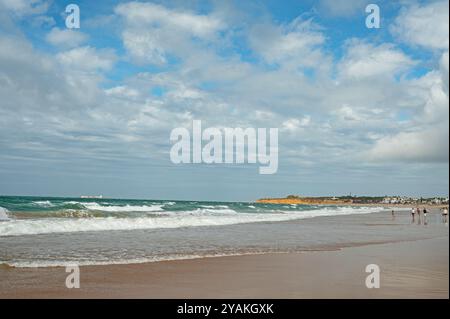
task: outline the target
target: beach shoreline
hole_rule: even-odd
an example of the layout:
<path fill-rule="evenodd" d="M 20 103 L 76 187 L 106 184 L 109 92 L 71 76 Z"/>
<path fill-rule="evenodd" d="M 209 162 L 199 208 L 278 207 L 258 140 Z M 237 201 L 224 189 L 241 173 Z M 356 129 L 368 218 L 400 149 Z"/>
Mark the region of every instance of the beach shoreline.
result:
<path fill-rule="evenodd" d="M 355 246 L 332 250 L 285 253 L 273 253 L 166 261 L 138 264 L 95 266 L 80 266 L 81 282 L 81 289 L 66 289 L 65 284 L 66 273 L 64 267 L 5 269 L 0 271 L 4 279 L 0 292 L 0 298 L 181 298 L 448 298 L 448 251 L 449 245 L 448 236 L 431 239 Z M 365 285 L 366 272 L 365 267 L 369 264 L 378 264 L 381 271 L 381 287 L 377 289 L 368 289 Z"/>
<path fill-rule="evenodd" d="M 272 240 L 276 238 L 296 244 L 293 251 L 268 251 L 256 253 L 137 263 L 80 266 L 80 289 L 68 289 L 65 284 L 68 274 L 64 267 L 17 268 L 0 264 L 0 299 L 21 298 L 190 298 L 424 298 L 449 298 L 449 248 L 448 224 L 442 222 L 438 209 L 432 209 L 429 218 L 429 224 L 412 222 L 409 211 L 397 210 L 394 217 L 389 211 L 360 215 L 326 216 L 297 220 L 223 226 L 219 228 L 203 227 L 163 231 L 164 236 L 149 237 L 156 231 L 142 232 L 142 240 L 151 244 L 151 238 L 166 238 L 170 234 L 176 238 L 193 235 L 192 230 L 202 239 L 207 233 L 211 240 L 224 235 L 241 236 L 250 232 L 255 236 L 267 236 Z M 380 289 L 369 289 L 365 286 L 366 268 L 370 263 L 380 266 L 381 284 Z M 53 235 L 30 236 L 30 240 L 53 240 Z M 13 247 L 17 246 L 17 237 L 11 237 Z M 89 241 L 89 233 L 85 233 L 82 241 Z M 261 244 L 264 237 L 258 238 L 253 241 Z M 311 244 L 304 241 L 313 236 Z M 304 234 L 296 239 L 295 234 Z M 22 243 L 29 246 L 29 240 Z M 334 236 L 329 232 L 334 229 Z"/>

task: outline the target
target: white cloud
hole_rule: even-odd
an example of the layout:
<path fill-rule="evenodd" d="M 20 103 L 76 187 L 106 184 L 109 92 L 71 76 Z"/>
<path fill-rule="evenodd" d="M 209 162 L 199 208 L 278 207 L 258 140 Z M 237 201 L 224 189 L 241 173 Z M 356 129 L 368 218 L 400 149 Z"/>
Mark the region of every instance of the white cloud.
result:
<path fill-rule="evenodd" d="M 4 7 L 4 8 L 18 16 L 32 15 L 36 14 L 40 14 L 47 11 L 49 5 L 49 1 L 43 0 L 0 0 L 0 7 Z"/>
<path fill-rule="evenodd" d="M 69 50 L 64 52 L 58 53 L 56 57 L 60 63 L 69 69 L 72 69 L 73 71 L 82 70 L 87 71 L 104 70 L 108 70 L 112 68 L 116 60 L 116 57 L 113 51 L 109 49 L 100 49 L 100 50 L 87 46 Z"/>
<path fill-rule="evenodd" d="M 168 133 L 172 127 L 189 125 L 193 118 L 200 118 L 209 126 L 258 127 L 279 127 L 283 161 L 291 166 L 291 172 L 302 169 L 308 163 L 308 167 L 333 168 L 344 171 L 347 165 L 365 165 L 353 158 L 368 148 L 372 161 L 445 161 L 442 149 L 447 148 L 442 132 L 448 132 L 448 108 L 443 107 L 448 98 L 448 53 L 443 54 L 440 61 L 431 61 L 441 67 L 418 79 L 403 76 L 416 64 L 401 49 L 390 44 L 375 45 L 353 40 L 344 47 L 344 57 L 336 63 L 326 41 L 326 30 L 309 20 L 298 19 L 282 24 L 265 18 L 245 21 L 239 30 L 232 29 L 228 20 L 216 12 L 203 15 L 146 3 L 119 5 L 116 13 L 123 18 L 124 25 L 116 23 L 128 54 L 129 62 L 164 64 L 174 55 L 178 62 L 156 73 L 141 67 L 138 73 L 119 81 L 107 82 L 109 89 L 104 89 L 105 71 L 112 70 L 117 59 L 113 51 L 87 46 L 72 48 L 54 55 L 41 53 L 26 41 L 0 39 L 0 135 L 9 152 L 16 146 L 27 147 L 35 145 L 34 151 L 45 150 L 49 156 L 65 155 L 64 160 L 81 155 L 92 163 L 98 158 L 127 164 L 140 157 L 147 163 L 168 149 Z M 264 63 L 247 62 L 233 45 L 234 38 L 250 43 L 251 57 L 260 56 L 264 62 L 277 64 L 275 68 Z M 300 70 L 303 66 L 322 71 L 319 78 L 305 76 Z M 71 40 L 67 33 L 60 32 L 61 39 L 53 41 L 60 47 Z M 412 115 L 400 123 L 394 115 L 405 109 Z M 157 97 L 151 93 L 154 86 L 163 88 L 164 93 Z"/>
<path fill-rule="evenodd" d="M 139 91 L 133 88 L 126 86 L 120 85 L 122 86 L 118 86 L 108 89 L 105 90 L 105 93 L 112 96 L 125 98 L 134 99 L 139 97 L 140 95 Z"/>
<path fill-rule="evenodd" d="M 250 46 L 268 62 L 271 63 L 293 62 L 298 65 L 309 66 L 316 66 L 323 61 L 319 48 L 325 41 L 325 37 L 320 30 L 319 26 L 314 23 L 311 19 L 303 21 L 300 17 L 295 19 L 290 23 L 286 25 L 277 26 L 267 23 L 254 26 L 250 32 L 249 38 Z"/>
<path fill-rule="evenodd" d="M 336 111 L 338 112 L 336 112 L 339 118 L 344 121 L 361 121 L 362 119 L 361 115 L 358 114 L 356 110 L 351 107 L 347 105 L 345 105 Z"/>
<path fill-rule="evenodd" d="M 307 115 L 299 119 L 300 118 L 292 118 L 287 120 L 282 123 L 282 130 L 285 130 L 291 133 L 298 133 L 298 131 L 305 127 L 309 126 L 311 122 L 311 117 Z"/>
<path fill-rule="evenodd" d="M 449 49 L 449 4 L 448 0 L 436 1 L 420 6 L 415 4 L 405 8 L 397 18 L 391 28 L 391 32 L 400 39 L 413 45 L 417 45 L 432 49 Z"/>
<path fill-rule="evenodd" d="M 133 59 L 133 62 L 142 63 L 146 63 L 146 62 L 158 65 L 166 64 L 167 60 L 166 55 L 166 51 L 161 43 L 161 36 L 157 30 L 149 31 L 131 30 L 127 30 L 122 33 L 122 37 L 124 45 L 127 50 Z"/>
<path fill-rule="evenodd" d="M 418 80 L 415 84 L 411 86 L 411 90 L 421 90 L 425 89 L 426 94 L 420 96 L 423 104 L 422 108 L 403 130 L 394 134 L 386 135 L 378 139 L 372 148 L 366 155 L 368 159 L 379 161 L 398 161 L 421 162 L 448 162 L 449 158 L 449 106 L 448 83 L 448 61 L 442 61 L 448 57 L 448 53 L 444 53 L 440 61 L 439 70 L 433 70 Z"/>
<path fill-rule="evenodd" d="M 341 78 L 356 79 L 356 80 L 360 79 L 374 77 L 384 77 L 391 78 L 398 74 L 406 71 L 413 66 L 414 66 L 415 62 L 401 51 L 397 49 L 391 44 L 384 44 L 377 46 L 357 40 L 348 41 L 346 53 L 344 57 L 338 66 L 339 71 Z"/>
<path fill-rule="evenodd" d="M 70 29 L 60 29 L 55 26 L 46 36 L 46 41 L 50 43 L 55 46 L 66 48 L 71 48 L 76 47 L 86 41 L 87 37 L 84 33 Z"/>
<path fill-rule="evenodd" d="M 40 15 L 32 18 L 32 24 L 35 28 L 46 27 L 51 27 L 55 25 L 56 23 L 55 19 L 52 17 L 50 16 Z"/>
<path fill-rule="evenodd" d="M 448 124 L 447 131 L 445 126 L 438 126 L 418 132 L 402 132 L 393 136 L 385 137 L 377 141 L 374 146 L 367 155 L 369 160 L 382 161 L 395 161 L 418 162 L 448 162 L 449 158 Z"/>
<path fill-rule="evenodd" d="M 67 70 L 52 57 L 35 50 L 32 45 L 23 39 L 16 37 L 5 37 L 0 39 L 0 96 L 3 101 L 0 106 L 1 118 L 8 123 L 4 128 L 8 127 L 10 131 L 23 130 L 17 137 L 26 135 L 31 136 L 40 136 L 33 130 L 42 131 L 42 135 L 52 135 L 57 134 L 54 129 L 62 124 L 69 115 L 68 110 L 76 110 L 81 113 L 86 107 L 90 107 L 98 95 L 98 80 L 89 79 L 76 70 Z M 12 139 L 13 135 L 9 133 L 7 138 Z M 70 121 L 74 121 L 76 117 L 72 115 Z M 71 126 L 63 124 L 67 128 Z"/>
<path fill-rule="evenodd" d="M 186 56 L 186 52 L 191 52 L 195 46 L 191 40 L 194 38 L 201 41 L 212 41 L 217 37 L 217 32 L 225 28 L 225 26 L 220 18 L 209 15 L 201 15 L 167 8 L 161 5 L 150 3 L 129 2 L 131 3 L 121 4 L 116 7 L 115 12 L 125 20 L 125 28 L 122 33 L 122 37 L 124 45 L 131 57 L 131 61 L 135 63 L 148 63 L 160 65 L 167 63 L 168 55 L 174 55 L 179 57 Z"/>
<path fill-rule="evenodd" d="M 129 2 L 131 3 L 121 4 L 116 7 L 115 12 L 124 17 L 130 24 L 142 26 L 149 26 L 157 24 L 161 26 L 168 26 L 178 30 L 178 31 L 188 33 L 200 37 L 207 37 L 212 35 L 224 27 L 223 23 L 219 19 L 208 16 L 174 10 L 172 10 L 160 5 L 151 3 Z"/>
<path fill-rule="evenodd" d="M 29 51 L 33 51 L 32 45 L 28 42 L 18 38 L 14 37 L 2 36 L 0 39 L 0 57 L 4 63 L 2 67 L 1 71 L 5 72 L 9 70 L 7 61 L 8 62 L 20 65 L 21 63 L 25 64 L 29 64 L 33 62 L 32 59 L 37 59 L 37 64 L 42 67 L 47 67 L 51 64 L 47 59 L 43 59 L 41 55 L 32 56 Z"/>

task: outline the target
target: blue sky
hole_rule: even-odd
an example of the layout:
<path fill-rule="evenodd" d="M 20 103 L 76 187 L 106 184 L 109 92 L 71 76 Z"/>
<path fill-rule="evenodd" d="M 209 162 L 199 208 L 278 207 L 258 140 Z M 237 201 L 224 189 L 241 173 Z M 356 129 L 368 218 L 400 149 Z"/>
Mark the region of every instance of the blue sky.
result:
<path fill-rule="evenodd" d="M 380 195 L 393 194 L 419 196 L 448 195 L 448 1 L 368 1 L 363 0 L 245 1 L 80 1 L 0 0 L 0 194 L 74 196 L 85 194 L 102 194 L 109 197 L 138 198 L 228 200 L 253 200 L 265 196 L 304 195 Z M 275 127 L 279 129 L 279 171 L 271 176 L 258 175 L 258 165 L 174 165 L 169 158 L 171 130 L 176 127 L 188 127 L 194 119 L 202 120 L 205 127 Z M 80 7 L 81 28 L 69 30 L 65 25 L 65 6 L 73 2 Z M 372 2 L 381 8 L 381 29 L 367 29 L 365 7 Z"/>

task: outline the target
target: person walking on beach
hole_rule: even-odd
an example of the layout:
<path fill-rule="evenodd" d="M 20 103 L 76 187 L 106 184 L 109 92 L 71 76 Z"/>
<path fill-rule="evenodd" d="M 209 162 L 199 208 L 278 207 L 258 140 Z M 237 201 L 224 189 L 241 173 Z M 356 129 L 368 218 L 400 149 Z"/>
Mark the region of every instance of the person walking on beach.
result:
<path fill-rule="evenodd" d="M 423 210 L 424 224 L 425 225 L 429 224 L 427 222 L 427 214 L 428 212 L 424 206 Z"/>
<path fill-rule="evenodd" d="M 444 223 L 447 223 L 448 209 L 449 208 L 445 207 L 442 210 L 442 218 Z"/>
<path fill-rule="evenodd" d="M 412 219 L 412 223 L 416 222 L 415 221 L 415 210 L 413 207 L 411 210 Z"/>
<path fill-rule="evenodd" d="M 395 220 L 395 214 L 394 210 L 391 211 L 392 219 L 393 220 Z"/>

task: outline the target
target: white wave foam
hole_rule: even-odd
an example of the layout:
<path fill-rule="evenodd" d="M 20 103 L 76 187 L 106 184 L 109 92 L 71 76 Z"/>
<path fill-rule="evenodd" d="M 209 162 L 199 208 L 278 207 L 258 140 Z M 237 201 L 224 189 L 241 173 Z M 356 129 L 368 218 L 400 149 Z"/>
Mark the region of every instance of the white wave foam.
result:
<path fill-rule="evenodd" d="M 227 209 L 230 207 L 226 205 L 202 205 L 199 207 L 210 209 Z"/>
<path fill-rule="evenodd" d="M 44 201 L 34 201 L 33 203 L 39 206 L 44 207 L 54 207 L 55 205 L 53 204 L 48 200 Z"/>
<path fill-rule="evenodd" d="M 109 212 L 152 212 L 163 211 L 162 206 L 164 205 L 156 205 L 146 206 L 148 205 L 138 206 L 127 205 L 121 206 L 104 206 L 94 202 L 88 203 L 78 202 L 86 208 L 90 210 L 102 211 Z"/>
<path fill-rule="evenodd" d="M 235 210 L 226 208 L 216 208 L 212 205 L 211 208 L 196 208 L 198 209 L 192 211 L 182 212 L 183 213 L 187 213 L 191 215 L 195 214 L 202 215 L 230 215 L 239 214 Z"/>
<path fill-rule="evenodd" d="M 57 260 L 35 261 L 4 262 L 0 261 L 0 265 L 6 265 L 10 267 L 21 268 L 36 268 L 55 267 L 78 266 L 89 266 L 114 265 L 139 264 L 166 261 L 201 259 L 205 258 L 228 257 L 234 256 L 257 255 L 267 253 L 263 251 L 257 251 L 255 252 L 223 253 L 211 254 L 202 254 L 172 255 L 149 257 L 138 258 L 122 259 L 103 261 L 88 260 L 76 261 Z M 270 252 L 273 253 L 284 253 L 282 252 Z"/>
<path fill-rule="evenodd" d="M 8 221 L 11 219 L 8 216 L 8 211 L 7 209 L 0 206 L 0 221 Z M 1 231 L 0 233 L 1 235 Z"/>
<path fill-rule="evenodd" d="M 164 203 L 164 205 L 171 206 L 176 204 L 176 202 L 168 202 Z"/>
<path fill-rule="evenodd" d="M 83 232 L 90 231 L 132 230 L 145 229 L 179 228 L 184 227 L 209 226 L 216 226 L 260 222 L 269 222 L 284 221 L 322 216 L 328 216 L 370 213 L 383 210 L 379 208 L 361 207 L 357 208 L 347 207 L 337 207 L 335 208 L 326 208 L 308 211 L 283 211 L 276 213 L 260 213 L 256 214 L 248 213 L 238 213 L 232 210 L 215 210 L 201 209 L 189 212 L 173 212 L 170 214 L 156 218 L 152 217 L 122 218 L 111 217 L 70 219 L 59 219 L 53 218 L 30 220 L 12 220 L 7 223 L 0 223 L 0 236 L 10 236 L 31 235 L 53 233 Z"/>

